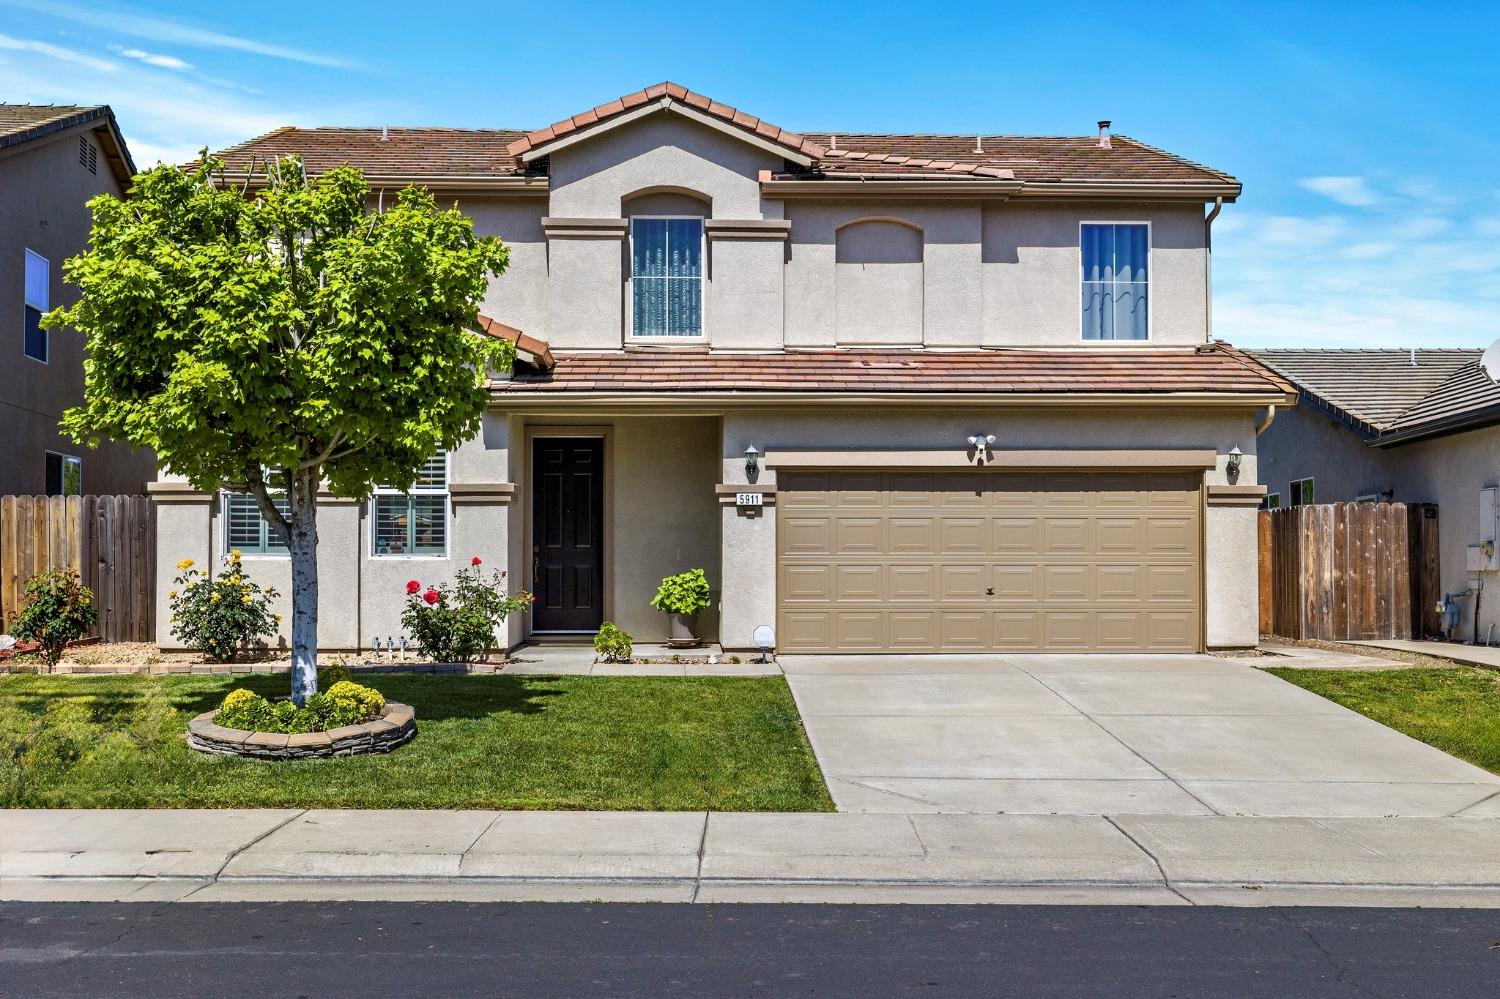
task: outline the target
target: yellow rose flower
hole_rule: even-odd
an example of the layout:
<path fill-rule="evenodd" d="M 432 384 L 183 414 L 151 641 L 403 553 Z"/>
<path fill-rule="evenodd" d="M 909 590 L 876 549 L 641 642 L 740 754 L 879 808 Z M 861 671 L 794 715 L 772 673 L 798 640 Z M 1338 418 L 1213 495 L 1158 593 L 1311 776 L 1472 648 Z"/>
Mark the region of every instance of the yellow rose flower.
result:
<path fill-rule="evenodd" d="M 190 559 L 185 559 L 179 562 L 176 567 L 179 569 L 184 570 L 192 568 L 195 564 L 194 559 L 188 558 Z"/>
<path fill-rule="evenodd" d="M 242 580 L 240 575 L 236 573 L 230 577 L 230 583 L 236 586 L 240 585 Z"/>
<path fill-rule="evenodd" d="M 178 593 L 175 589 L 169 592 L 169 599 L 175 599 L 178 597 Z"/>
<path fill-rule="evenodd" d="M 216 603 L 220 601 L 221 598 L 219 592 L 213 592 L 210 597 L 211 601 Z"/>
<path fill-rule="evenodd" d="M 275 622 L 278 624 L 282 621 L 282 616 L 278 614 L 274 614 L 273 617 Z"/>
<path fill-rule="evenodd" d="M 239 562 L 242 557 L 241 551 L 237 549 L 231 549 L 229 553 L 230 559 L 235 562 Z"/>
<path fill-rule="evenodd" d="M 247 596 L 242 597 L 242 603 L 247 605 L 253 602 L 251 596 L 245 595 Z"/>

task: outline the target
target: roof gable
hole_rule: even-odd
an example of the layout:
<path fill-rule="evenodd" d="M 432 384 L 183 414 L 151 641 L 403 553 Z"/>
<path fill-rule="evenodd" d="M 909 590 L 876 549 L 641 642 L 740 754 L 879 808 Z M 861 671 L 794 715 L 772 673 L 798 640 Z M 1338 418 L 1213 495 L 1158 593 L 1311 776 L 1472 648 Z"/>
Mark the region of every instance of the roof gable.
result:
<path fill-rule="evenodd" d="M 809 166 L 826 155 L 825 148 L 802 136 L 671 82 L 662 82 L 629 94 L 524 135 L 507 146 L 507 153 L 523 163 L 529 163 L 555 150 L 582 140 L 590 135 L 615 128 L 651 114 L 670 111 L 682 114 L 703 124 L 779 154 L 803 166 Z"/>
<path fill-rule="evenodd" d="M 128 188 L 136 169 L 111 108 L 107 105 L 89 106 L 14 104 L 0 103 L 0 153 L 32 142 L 52 140 L 72 131 L 87 129 L 99 135 L 104 157 L 122 188 Z"/>

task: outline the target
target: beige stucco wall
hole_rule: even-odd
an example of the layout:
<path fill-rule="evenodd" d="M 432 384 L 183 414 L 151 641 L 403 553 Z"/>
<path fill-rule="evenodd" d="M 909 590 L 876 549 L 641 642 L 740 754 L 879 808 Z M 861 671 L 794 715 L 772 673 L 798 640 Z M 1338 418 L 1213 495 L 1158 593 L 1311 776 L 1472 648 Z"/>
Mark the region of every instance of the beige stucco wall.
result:
<path fill-rule="evenodd" d="M 1203 205 L 969 200 L 762 198 L 757 173 L 784 167 L 779 157 L 679 115 L 665 111 L 552 152 L 549 197 L 464 198 L 481 231 L 497 233 L 512 244 L 512 268 L 494 283 L 484 305 L 488 315 L 547 339 L 555 349 L 617 349 L 630 335 L 624 285 L 629 271 L 623 231 L 543 234 L 541 218 L 621 220 L 631 211 L 630 200 L 687 193 L 697 199 L 706 218 L 721 220 L 788 220 L 791 226 L 788 242 L 731 235 L 712 238 L 707 244 L 704 318 L 707 340 L 717 349 L 920 343 L 938 347 L 1077 346 L 1081 341 L 1079 223 L 1083 221 L 1143 221 L 1151 223 L 1151 344 L 1193 344 L 1206 340 Z M 917 267 L 885 263 L 880 254 L 913 230 L 922 235 Z M 900 226 L 848 227 L 863 220 L 899 220 Z"/>
<path fill-rule="evenodd" d="M 965 467 L 965 440 L 972 433 L 995 433 L 997 449 L 1214 449 L 1219 455 L 1216 467 L 1205 472 L 1205 483 L 1225 484 L 1228 452 L 1237 445 L 1244 453 L 1238 485 L 1255 483 L 1255 442 L 1253 414 L 1247 411 L 1205 411 L 1200 413 L 990 409 L 789 413 L 747 412 L 725 415 L 721 454 L 723 483 L 745 483 L 744 450 L 751 444 L 772 456 L 778 449 L 939 451 L 953 454 L 955 467 Z M 1255 510 L 1210 506 L 1205 513 L 1205 633 L 1208 647 L 1248 647 L 1257 644 L 1257 582 Z M 752 518 L 731 507 L 722 510 L 724 612 L 719 632 L 726 647 L 747 648 L 755 625 L 775 623 L 775 506 Z M 775 468 L 762 468 L 757 482 L 774 486 Z"/>
<path fill-rule="evenodd" d="M 1484 641 L 1492 624 L 1500 642 L 1500 572 L 1488 571 L 1472 573 L 1467 570 L 1466 549 L 1479 543 L 1479 491 L 1484 487 L 1500 486 L 1500 427 L 1490 427 L 1390 449 L 1392 457 L 1403 462 L 1396 499 L 1409 502 L 1431 502 L 1439 505 L 1440 587 L 1443 593 L 1457 593 L 1470 588 L 1477 579 L 1483 588 L 1479 603 L 1479 641 Z M 1457 636 L 1469 641 L 1474 633 L 1474 595 L 1459 600 L 1462 613 Z"/>
<path fill-rule="evenodd" d="M 45 488 L 45 451 L 82 458 L 84 492 L 92 494 L 139 494 L 156 473 L 153 455 L 117 444 L 105 444 L 95 450 L 73 442 L 60 432 L 56 424 L 66 409 L 83 401 L 84 336 L 69 330 L 51 330 L 48 363 L 37 362 L 24 354 L 24 258 L 28 248 L 48 259 L 51 279 L 50 304 L 55 307 L 75 302 L 77 290 L 63 281 L 63 262 L 85 250 L 92 220 L 86 202 L 100 193 L 119 194 L 120 190 L 100 147 L 96 175 L 79 163 L 79 130 L 22 146 L 0 157 L 0 318 L 0 468 L 0 494 L 41 494 Z"/>

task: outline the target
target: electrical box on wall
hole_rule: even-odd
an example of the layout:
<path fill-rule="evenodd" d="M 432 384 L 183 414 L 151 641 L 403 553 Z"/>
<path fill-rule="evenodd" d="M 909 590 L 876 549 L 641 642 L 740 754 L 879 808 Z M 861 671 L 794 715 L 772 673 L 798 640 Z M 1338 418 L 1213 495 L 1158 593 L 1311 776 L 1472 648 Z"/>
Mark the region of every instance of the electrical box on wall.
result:
<path fill-rule="evenodd" d="M 1495 487 L 1481 488 L 1479 496 L 1478 544 L 1466 548 L 1466 567 L 1469 572 L 1494 571 L 1500 566 L 1496 551 L 1497 519 L 1500 515 L 1500 490 Z"/>

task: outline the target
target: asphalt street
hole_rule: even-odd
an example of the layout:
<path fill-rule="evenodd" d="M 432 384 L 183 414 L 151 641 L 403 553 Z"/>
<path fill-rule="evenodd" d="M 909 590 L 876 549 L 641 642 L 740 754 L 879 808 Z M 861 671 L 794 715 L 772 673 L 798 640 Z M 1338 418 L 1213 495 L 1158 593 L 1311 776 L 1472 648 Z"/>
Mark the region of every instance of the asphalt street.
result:
<path fill-rule="evenodd" d="M 1335 996 L 1425 997 L 1495 995 L 1500 982 L 1500 913 L 1488 910 L 1442 909 L 990 906 L 348 903 L 210 904 L 0 903 L 0 994 L 7 996 L 653 996 L 937 996 L 1326 997 Z"/>

